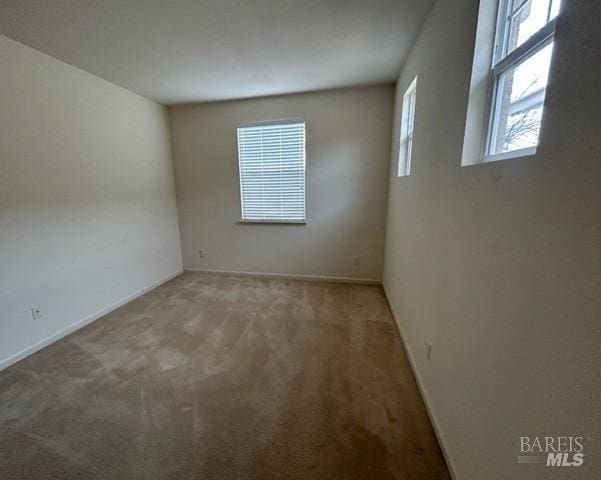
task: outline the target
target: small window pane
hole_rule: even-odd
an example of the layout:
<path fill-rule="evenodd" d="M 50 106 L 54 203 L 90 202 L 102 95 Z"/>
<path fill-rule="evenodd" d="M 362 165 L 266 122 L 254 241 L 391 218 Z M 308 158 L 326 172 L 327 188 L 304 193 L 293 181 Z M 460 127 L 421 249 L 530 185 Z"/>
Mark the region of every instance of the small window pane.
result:
<path fill-rule="evenodd" d="M 413 146 L 414 126 L 415 117 L 416 99 L 417 76 L 411 84 L 405 93 L 403 99 L 399 152 L 397 176 L 406 176 L 410 174 L 411 164 L 411 158 Z"/>
<path fill-rule="evenodd" d="M 408 111 L 407 124 L 408 136 L 412 137 L 414 129 L 415 106 L 416 96 L 416 92 L 414 89 L 409 96 L 409 107 Z"/>
<path fill-rule="evenodd" d="M 505 56 L 521 45 L 544 26 L 559 13 L 561 0 L 513 0 L 513 6 L 514 10 L 509 15 L 509 26 L 507 34 L 508 36 L 505 51 Z"/>
<path fill-rule="evenodd" d="M 561 5 L 561 0 L 552 0 L 552 3 L 550 9 L 550 19 L 554 18 L 559 14 Z"/>
<path fill-rule="evenodd" d="M 551 42 L 542 48 L 536 51 L 530 56 L 501 73 L 498 80 L 494 113 L 490 144 L 490 154 L 494 155 L 537 146 L 550 64 L 554 44 Z"/>

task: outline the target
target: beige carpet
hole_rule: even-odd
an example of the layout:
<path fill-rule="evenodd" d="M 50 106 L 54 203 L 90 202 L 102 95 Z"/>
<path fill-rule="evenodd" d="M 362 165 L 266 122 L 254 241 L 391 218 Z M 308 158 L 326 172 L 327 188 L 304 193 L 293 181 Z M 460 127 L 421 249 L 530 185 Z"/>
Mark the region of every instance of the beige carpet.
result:
<path fill-rule="evenodd" d="M 385 480 L 389 479 L 428 480 L 448 479 L 448 474 L 380 287 L 203 275 L 186 273 L 14 366 L 0 373 L 0 479 L 186 479 L 211 480 L 272 479 Z"/>

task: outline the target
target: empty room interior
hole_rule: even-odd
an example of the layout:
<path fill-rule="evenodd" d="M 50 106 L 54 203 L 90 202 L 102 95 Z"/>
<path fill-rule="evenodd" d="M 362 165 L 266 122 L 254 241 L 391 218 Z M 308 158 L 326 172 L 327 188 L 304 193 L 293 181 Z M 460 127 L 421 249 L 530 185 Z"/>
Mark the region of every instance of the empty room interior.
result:
<path fill-rule="evenodd" d="M 0 0 L 0 479 L 113 480 L 598 480 L 601 470 L 601 2 L 597 0 L 88 0 Z"/>

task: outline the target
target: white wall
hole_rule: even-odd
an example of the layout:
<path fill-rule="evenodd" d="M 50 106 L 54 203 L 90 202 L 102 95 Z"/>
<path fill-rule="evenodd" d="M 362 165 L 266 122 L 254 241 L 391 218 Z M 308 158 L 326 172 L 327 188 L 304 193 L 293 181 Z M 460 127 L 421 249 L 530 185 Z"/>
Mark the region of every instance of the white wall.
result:
<path fill-rule="evenodd" d="M 74 325 L 115 304 L 126 297 L 157 283 L 182 269 L 170 149 L 167 111 L 157 104 L 0 35 L 0 368 L 31 352 L 39 342 L 59 336 Z M 33 321 L 29 308 L 41 307 L 43 318 Z"/>
<path fill-rule="evenodd" d="M 564 1 L 566 7 L 559 24 L 540 147 L 535 157 L 460 168 L 478 2 L 474 0 L 437 0 L 398 82 L 390 180 L 384 284 L 458 480 L 593 479 L 601 469 L 599 453 L 601 425 L 601 190 L 601 77 L 599 24 L 601 3 L 583 0 Z M 520 435 L 581 435 L 586 437 L 584 466 L 551 470 L 539 465 L 517 465 Z M 398 122 L 403 92 L 417 73 L 419 77 L 412 176 L 395 178 Z M 430 363 L 425 358 L 425 339 L 434 343 Z"/>
<path fill-rule="evenodd" d="M 393 86 L 379 86 L 249 100 L 204 104 L 170 108 L 170 114 L 184 264 L 186 268 L 209 269 L 374 279 L 381 279 L 382 269 L 388 164 L 392 114 Z M 306 201 L 307 225 L 260 225 L 240 224 L 240 202 L 237 157 L 236 127 L 239 123 L 287 118 L 300 117 L 306 120 L 307 170 Z M 360 256 L 359 266 L 352 266 L 352 256 Z M 200 247 L 207 253 L 203 259 L 197 255 Z"/>

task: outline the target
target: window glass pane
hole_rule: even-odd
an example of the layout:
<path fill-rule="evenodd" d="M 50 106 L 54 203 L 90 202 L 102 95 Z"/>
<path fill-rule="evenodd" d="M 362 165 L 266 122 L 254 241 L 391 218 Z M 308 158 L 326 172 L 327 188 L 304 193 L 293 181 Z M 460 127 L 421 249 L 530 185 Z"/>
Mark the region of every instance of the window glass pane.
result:
<path fill-rule="evenodd" d="M 561 0 L 552 0 L 552 3 L 550 9 L 550 19 L 552 19 L 556 17 L 559 13 L 561 5 Z"/>
<path fill-rule="evenodd" d="M 417 76 L 406 90 L 403 98 L 399 152 L 397 176 L 406 176 L 410 174 L 411 157 L 412 151 L 416 102 Z"/>
<path fill-rule="evenodd" d="M 490 154 L 497 154 L 537 146 L 545 95 L 553 46 L 551 41 L 545 46 L 503 72 L 498 79 L 490 144 Z"/>
<path fill-rule="evenodd" d="M 410 93 L 409 101 L 409 105 L 407 123 L 408 136 L 412 136 L 414 129 L 415 106 L 416 95 L 416 91 L 414 90 Z"/>
<path fill-rule="evenodd" d="M 557 15 L 559 11 L 561 0 L 513 0 L 513 7 L 515 10 L 509 15 L 509 26 L 507 34 L 507 42 L 505 53 L 506 55 L 522 44 L 538 31 Z"/>
<path fill-rule="evenodd" d="M 411 163 L 411 159 L 413 144 L 413 135 L 411 135 L 407 140 L 407 149 L 406 162 L 405 169 L 406 175 L 410 175 Z"/>

